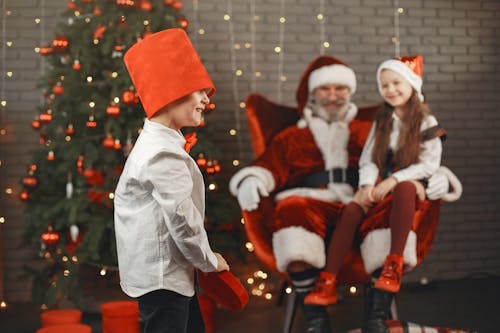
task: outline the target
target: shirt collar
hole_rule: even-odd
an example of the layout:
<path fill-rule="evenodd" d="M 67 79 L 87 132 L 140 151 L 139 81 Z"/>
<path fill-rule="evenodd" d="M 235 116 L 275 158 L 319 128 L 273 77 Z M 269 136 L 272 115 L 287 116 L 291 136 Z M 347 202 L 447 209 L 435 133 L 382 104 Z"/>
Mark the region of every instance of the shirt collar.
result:
<path fill-rule="evenodd" d="M 151 133 L 160 137 L 164 140 L 171 142 L 183 148 L 186 142 L 185 138 L 180 131 L 172 129 L 162 124 L 152 121 L 145 119 L 143 130 L 144 131 Z"/>

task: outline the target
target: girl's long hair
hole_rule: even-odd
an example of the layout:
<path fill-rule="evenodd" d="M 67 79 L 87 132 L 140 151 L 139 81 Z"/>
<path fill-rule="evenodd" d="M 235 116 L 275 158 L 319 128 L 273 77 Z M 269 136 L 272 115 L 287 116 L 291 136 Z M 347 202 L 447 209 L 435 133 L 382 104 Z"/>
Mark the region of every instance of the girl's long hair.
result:
<path fill-rule="evenodd" d="M 394 156 L 396 164 L 401 167 L 406 167 L 417 162 L 420 154 L 421 131 L 420 130 L 423 119 L 432 113 L 428 106 L 419 100 L 418 93 L 414 90 L 406 105 L 406 109 L 403 115 L 402 121 L 403 125 L 402 130 L 399 136 L 396 153 L 394 151 Z M 372 153 L 372 160 L 377 166 L 379 170 L 383 170 L 388 156 L 390 135 L 392 130 L 392 115 L 395 108 L 385 102 L 377 112 L 375 117 L 376 125 L 374 147 Z"/>

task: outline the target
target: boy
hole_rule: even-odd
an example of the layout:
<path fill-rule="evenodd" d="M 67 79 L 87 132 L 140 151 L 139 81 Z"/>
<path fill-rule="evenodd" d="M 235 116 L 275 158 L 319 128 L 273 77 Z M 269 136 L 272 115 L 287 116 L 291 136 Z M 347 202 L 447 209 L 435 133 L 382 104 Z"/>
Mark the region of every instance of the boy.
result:
<path fill-rule="evenodd" d="M 204 332 L 200 311 L 194 295 L 194 269 L 197 268 L 204 272 L 230 270 L 221 254 L 212 252 L 203 226 L 204 216 L 204 185 L 203 178 L 195 162 L 184 149 L 185 140 L 179 129 L 185 126 L 199 126 L 201 115 L 215 88 L 186 34 L 183 29 L 170 29 L 153 34 L 131 47 L 124 57 L 125 64 L 138 93 L 148 118 L 126 163 L 115 192 L 115 229 L 122 291 L 128 295 L 137 298 L 146 333 L 169 332 Z"/>

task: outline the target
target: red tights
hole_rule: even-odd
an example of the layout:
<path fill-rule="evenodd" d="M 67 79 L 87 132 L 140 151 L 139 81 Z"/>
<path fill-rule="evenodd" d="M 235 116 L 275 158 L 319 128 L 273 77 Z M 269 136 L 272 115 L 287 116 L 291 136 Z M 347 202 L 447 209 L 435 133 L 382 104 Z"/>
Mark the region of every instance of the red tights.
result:
<path fill-rule="evenodd" d="M 408 234 L 411 229 L 416 207 L 416 186 L 411 182 L 401 182 L 396 185 L 393 191 L 392 206 L 389 219 L 389 224 L 391 231 L 391 247 L 390 254 L 402 255 L 406 242 Z M 343 210 L 339 222 L 336 227 L 328 248 L 327 259 L 325 270 L 336 275 L 339 270 L 344 258 L 352 244 L 355 233 L 365 216 L 363 209 L 356 202 L 350 202 Z"/>

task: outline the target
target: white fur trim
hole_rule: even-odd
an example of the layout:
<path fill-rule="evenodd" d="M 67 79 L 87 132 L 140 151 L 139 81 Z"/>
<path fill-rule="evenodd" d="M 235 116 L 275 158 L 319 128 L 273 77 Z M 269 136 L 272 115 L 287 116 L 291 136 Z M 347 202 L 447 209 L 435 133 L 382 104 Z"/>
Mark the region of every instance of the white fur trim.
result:
<path fill-rule="evenodd" d="M 363 259 L 366 272 L 370 274 L 377 269 L 383 267 L 386 258 L 390 251 L 391 241 L 391 232 L 389 228 L 383 228 L 374 230 L 367 234 L 361 245 L 361 254 Z M 410 231 L 406 243 L 403 254 L 404 258 L 404 270 L 409 271 L 415 267 L 417 263 L 416 247 L 417 241 L 417 237 L 415 231 Z"/>
<path fill-rule="evenodd" d="M 452 191 L 444 195 L 442 199 L 443 201 L 452 202 L 458 200 L 461 196 L 463 189 L 462 185 L 460 181 L 454 173 L 449 169 L 447 167 L 441 166 L 440 169 L 443 173 L 445 173 L 448 178 L 448 180 L 452 189 Z"/>
<path fill-rule="evenodd" d="M 324 240 L 317 234 L 309 231 L 302 227 L 293 226 L 279 230 L 273 234 L 273 249 L 276 260 L 277 269 L 281 272 L 286 272 L 287 267 L 291 262 L 298 261 L 306 262 L 316 268 L 320 269 L 324 267 L 326 258 Z"/>
<path fill-rule="evenodd" d="M 322 201 L 329 202 L 341 202 L 346 204 L 351 201 L 354 194 L 352 186 L 348 184 L 336 183 L 328 184 L 328 188 L 294 188 L 282 191 L 275 196 L 275 201 L 277 202 L 292 196 L 296 196 L 310 198 Z"/>
<path fill-rule="evenodd" d="M 230 193 L 237 197 L 238 192 L 238 188 L 240 184 L 245 178 L 250 176 L 254 176 L 260 179 L 264 184 L 268 193 L 272 192 L 275 187 L 275 181 L 273 176 L 271 172 L 263 167 L 257 166 L 251 166 L 241 169 L 230 179 L 229 186 Z"/>
<path fill-rule="evenodd" d="M 338 64 L 323 66 L 311 72 L 309 77 L 308 84 L 308 88 L 309 94 L 316 88 L 322 85 L 327 84 L 339 84 L 348 86 L 351 90 L 351 94 L 354 94 L 356 90 L 356 77 L 354 71 L 350 68 L 344 65 Z"/>
<path fill-rule="evenodd" d="M 385 61 L 378 67 L 376 76 L 378 85 L 378 89 L 381 96 L 383 96 L 382 91 L 380 76 L 382 70 L 387 69 L 391 70 L 397 73 L 402 76 L 405 80 L 409 82 L 410 84 L 417 92 L 421 101 L 424 101 L 424 98 L 422 94 L 422 78 L 418 75 L 409 67 L 401 61 L 393 59 L 390 59 Z"/>

